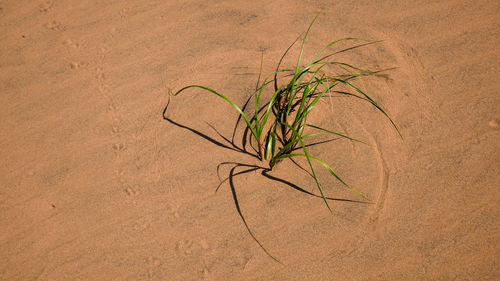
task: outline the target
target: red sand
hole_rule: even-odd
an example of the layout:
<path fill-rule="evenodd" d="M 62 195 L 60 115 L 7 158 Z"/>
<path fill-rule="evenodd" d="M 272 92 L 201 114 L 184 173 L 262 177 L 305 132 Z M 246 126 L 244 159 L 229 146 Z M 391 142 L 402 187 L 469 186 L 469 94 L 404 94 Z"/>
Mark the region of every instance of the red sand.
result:
<path fill-rule="evenodd" d="M 134 0 L 112 1 L 27 1 L 1 0 L 0 5 L 0 101 L 1 110 L 0 161 L 0 280 L 500 280 L 498 217 L 500 161 L 499 145 L 500 2 L 496 1 L 216 1 L 185 1 Z M 340 140 L 311 150 L 333 166 L 342 177 L 377 202 L 373 205 L 332 201 L 338 219 L 332 219 L 322 200 L 254 172 L 234 177 L 234 188 L 242 212 L 253 234 L 270 254 L 282 262 L 274 262 L 250 235 L 238 214 L 229 184 L 224 184 L 217 194 L 217 164 L 226 160 L 256 165 L 255 158 L 222 148 L 190 132 L 162 120 L 161 113 L 169 92 L 194 82 L 221 90 L 241 105 L 250 94 L 257 78 L 261 53 L 264 49 L 264 73 L 271 73 L 281 54 L 305 28 L 318 10 L 325 9 L 313 28 L 305 51 L 308 59 L 330 40 L 348 36 L 386 40 L 382 43 L 343 54 L 339 59 L 375 68 L 398 66 L 386 79 L 365 78 L 357 83 L 375 97 L 400 127 L 405 140 L 401 140 L 384 117 L 364 103 L 344 98 L 334 99 L 333 108 L 313 117 L 315 123 L 367 141 L 372 147 Z M 199 90 L 172 100 L 170 118 L 222 141 L 206 122 L 228 137 L 237 114 L 232 107 Z M 271 173 L 317 194 L 313 180 L 286 160 Z M 327 196 L 356 199 L 323 170 L 320 174 Z M 230 167 L 222 168 L 223 177 Z"/>

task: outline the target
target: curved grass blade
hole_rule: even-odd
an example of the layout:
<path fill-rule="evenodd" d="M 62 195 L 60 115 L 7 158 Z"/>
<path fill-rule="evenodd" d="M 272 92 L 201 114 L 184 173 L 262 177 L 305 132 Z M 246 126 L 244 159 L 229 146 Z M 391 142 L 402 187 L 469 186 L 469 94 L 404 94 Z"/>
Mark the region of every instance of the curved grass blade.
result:
<path fill-rule="evenodd" d="M 321 11 L 317 13 L 308 27 L 308 28 L 306 32 L 302 41 L 301 49 L 298 58 L 296 68 L 296 73 L 297 73 L 299 68 L 303 52 L 306 40 L 312 26 L 316 20 L 322 12 L 323 11 Z"/>
<path fill-rule="evenodd" d="M 357 92 L 364 96 L 369 102 L 373 105 L 387 117 L 393 126 L 396 130 L 400 137 L 403 138 L 403 137 L 400 131 L 394 122 L 384 110 L 372 99 L 361 90 L 349 82 L 341 79 L 335 79 L 338 81 L 343 84 L 347 85 L 352 88 Z"/>
<path fill-rule="evenodd" d="M 312 26 L 321 13 L 323 11 L 319 11 L 321 12 L 318 12 L 309 25 L 307 30 L 302 41 L 301 47 L 297 61 L 296 67 L 295 70 L 295 74 L 289 84 L 289 93 L 291 94 L 289 97 L 289 101 L 288 110 L 286 111 L 286 115 L 285 122 L 289 123 L 288 122 L 288 118 L 291 105 L 291 101 L 294 97 L 296 93 L 296 91 L 294 90 L 297 78 L 301 78 L 302 72 L 303 71 L 299 72 L 300 64 L 302 57 L 306 40 Z M 300 84 L 301 79 L 298 83 Z"/>
<path fill-rule="evenodd" d="M 263 64 L 263 58 L 264 52 L 262 49 L 261 54 L 261 60 L 259 69 L 259 73 L 256 86 L 256 91 L 257 91 L 260 84 L 260 80 L 262 72 Z"/>
<path fill-rule="evenodd" d="M 358 39 L 361 41 L 367 41 L 367 43 L 365 43 L 357 45 L 340 50 L 325 56 L 319 59 L 318 61 L 322 61 L 328 58 L 337 54 L 349 51 L 355 49 L 363 47 L 369 45 L 374 44 L 385 41 L 383 40 L 376 40 L 372 41 L 364 39 Z"/>
<path fill-rule="evenodd" d="M 266 145 L 265 156 L 265 160 L 268 160 L 270 155 L 272 151 L 273 142 L 274 144 L 275 142 L 275 137 L 272 132 L 269 132 Z"/>
<path fill-rule="evenodd" d="M 250 121 L 245 114 L 235 103 L 225 96 L 210 88 L 204 86 L 198 85 L 190 85 L 183 88 L 176 92 L 173 96 L 176 96 L 185 90 L 191 88 L 200 88 L 212 93 L 227 101 L 229 103 L 237 110 L 242 118 L 243 118 L 251 132 L 254 137 L 258 140 L 260 136 L 257 133 L 251 124 Z"/>
<path fill-rule="evenodd" d="M 320 159 L 314 156 L 308 154 L 292 153 L 290 154 L 286 154 L 279 157 L 278 160 L 281 160 L 286 158 L 297 157 L 297 156 L 302 157 L 306 157 L 308 160 L 311 159 L 315 160 L 328 170 L 332 175 L 349 189 L 357 195 L 366 200 L 370 202 L 372 202 L 370 199 L 350 186 L 337 175 L 330 166 Z"/>
<path fill-rule="evenodd" d="M 271 98 L 272 99 L 268 102 L 267 109 L 259 125 L 261 126 L 258 128 L 259 132 L 262 132 L 263 129 L 268 120 L 270 112 L 271 112 L 273 107 L 282 88 L 279 88 L 278 91 L 275 92 Z"/>
<path fill-rule="evenodd" d="M 279 68 L 283 60 L 289 51 L 293 46 L 299 39 L 301 36 L 299 35 L 293 43 L 289 46 L 281 57 L 277 65 L 276 71 L 275 72 L 273 82 L 274 80 L 274 90 L 277 91 L 278 89 L 277 82 L 278 84 L 277 75 L 279 71 Z"/>
<path fill-rule="evenodd" d="M 296 150 L 296 146 L 299 142 L 297 138 L 292 138 L 287 144 L 282 147 L 274 157 L 278 157 L 282 155 L 287 154 L 292 151 Z M 318 133 L 313 133 L 305 135 L 302 136 L 302 139 L 304 139 L 320 135 L 324 135 L 329 133 L 323 132 L 316 132 Z M 309 144 L 305 146 L 309 146 Z"/>
<path fill-rule="evenodd" d="M 302 138 L 294 128 L 287 124 L 286 124 L 293 132 L 295 137 L 297 138 L 301 145 L 304 152 L 304 156 L 306 157 L 312 172 L 313 176 L 324 202 L 332 215 L 334 216 L 334 215 L 333 211 L 328 203 L 324 194 L 320 183 L 313 166 L 311 160 L 310 155 L 309 155 L 306 147 L 302 139 Z"/>
<path fill-rule="evenodd" d="M 323 59 L 318 60 L 318 59 L 323 53 L 326 50 L 332 46 L 340 42 L 345 41 L 351 40 L 358 41 L 369 41 L 364 39 L 351 37 L 348 37 L 339 39 L 333 41 L 328 44 L 317 54 L 313 60 L 313 63 L 315 63 L 321 60 Z"/>
<path fill-rule="evenodd" d="M 323 131 L 323 132 L 339 136 L 345 138 L 349 139 L 350 140 L 362 143 L 366 145 L 370 146 L 369 144 L 360 140 L 355 139 L 346 135 L 336 132 L 331 131 L 314 125 L 308 124 L 305 125 L 309 127 L 310 127 Z"/>

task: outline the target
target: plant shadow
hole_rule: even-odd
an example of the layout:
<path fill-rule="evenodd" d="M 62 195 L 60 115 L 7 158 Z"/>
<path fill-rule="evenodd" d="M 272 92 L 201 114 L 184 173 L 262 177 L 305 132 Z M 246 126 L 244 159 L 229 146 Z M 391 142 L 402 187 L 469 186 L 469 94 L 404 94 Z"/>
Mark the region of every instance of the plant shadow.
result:
<path fill-rule="evenodd" d="M 275 261 L 281 263 L 280 261 L 271 255 L 253 233 L 244 216 L 239 203 L 235 181 L 235 177 L 258 170 L 262 176 L 272 181 L 286 185 L 309 196 L 326 200 L 351 203 L 368 204 L 373 204 L 372 202 L 324 196 L 318 183 L 321 195 L 317 195 L 290 181 L 271 174 L 271 168 L 262 166 L 235 162 L 222 162 L 217 165 L 217 175 L 220 182 L 214 191 L 217 192 L 224 183 L 228 182 L 237 212 L 250 235 L 265 253 Z M 231 137 L 226 137 L 212 125 L 205 122 L 218 137 L 213 137 L 199 130 L 174 120 L 165 115 L 172 96 L 169 92 L 168 102 L 163 111 L 163 119 L 177 127 L 188 131 L 219 147 L 243 154 L 259 160 L 264 159 L 260 144 L 253 143 L 252 132 L 249 126 L 245 126 L 243 130 L 239 129 L 243 114 L 247 109 L 254 95 L 250 95 L 240 110 L 237 106 L 231 102 L 240 112 L 233 128 Z M 269 84 L 273 85 L 276 95 L 276 104 L 281 104 L 285 88 L 278 88 L 278 75 L 283 60 L 294 44 L 300 40 L 301 34 L 286 50 L 278 62 L 273 80 L 264 80 L 261 87 L 263 88 Z M 354 93 L 340 90 L 329 90 L 329 96 L 335 95 L 353 97 L 365 101 L 374 105 L 385 114 L 383 110 L 372 100 L 359 90 Z M 364 43 L 349 47 L 317 58 L 313 63 L 327 63 L 325 60 L 335 55 L 380 42 L 382 41 L 368 41 L 362 40 Z M 343 83 L 365 75 L 384 76 L 383 72 L 394 68 L 372 72 L 353 67 L 361 71 L 358 76 L 349 71 L 339 76 Z M 296 150 L 305 148 L 334 141 L 341 137 L 335 137 L 330 139 L 305 144 L 301 142 L 303 147 L 291 148 L 285 153 L 291 153 Z M 288 159 L 301 170 L 318 182 L 307 154 L 312 173 L 303 167 L 290 157 Z M 295 79 L 306 75 L 310 71 L 306 69 L 296 73 L 283 74 L 279 79 L 291 76 Z M 289 104 L 292 113 L 303 104 L 301 99 L 295 101 L 291 100 L 283 103 Z M 221 166 L 231 166 L 227 176 L 223 180 L 220 175 Z M 255 109 L 257 117 L 272 103 L 268 103 Z M 257 81 L 256 92 L 258 92 L 262 70 L 263 53 L 261 56 L 261 67 Z M 277 140 L 282 146 L 286 145 L 286 133 L 281 138 L 277 136 Z M 276 119 L 280 116 L 273 105 L 272 111 Z M 189 87 L 201 87 L 195 84 L 181 89 L 178 93 Z M 282 124 L 281 132 L 286 131 L 286 126 Z M 360 40 L 355 38 L 344 38 L 343 40 Z M 310 98 L 316 98 L 319 94 L 311 94 Z M 241 138 L 239 142 L 235 141 L 241 132 Z M 339 177 L 332 172 L 335 177 L 343 182 Z M 247 125 L 250 121 L 244 116 Z M 271 136 L 269 132 L 264 138 Z M 206 90 L 214 91 L 202 86 Z M 307 31 L 302 42 L 307 36 Z M 334 41 L 329 46 L 339 41 Z M 224 96 L 217 94 L 227 100 Z M 259 142 L 260 135 L 256 141 Z M 355 93 L 362 93 L 361 96 Z M 348 64 L 342 64 L 351 67 Z"/>
<path fill-rule="evenodd" d="M 250 236 L 269 257 L 280 264 L 282 263 L 270 253 L 259 240 L 252 231 L 245 218 L 240 206 L 237 194 L 237 186 L 234 181 L 236 177 L 250 172 L 259 171 L 262 176 L 272 181 L 284 184 L 294 189 L 307 195 L 322 199 L 323 197 L 313 193 L 288 180 L 274 176 L 269 168 L 261 166 L 236 162 L 222 162 L 217 165 L 217 174 L 220 183 L 215 190 L 216 193 L 224 183 L 228 182 L 232 195 L 236 210 Z M 213 125 L 206 123 L 223 141 L 218 140 L 199 130 L 173 120 L 172 118 L 166 116 L 166 110 L 170 102 L 170 97 L 163 113 L 163 119 L 175 126 L 188 131 L 219 147 L 240 153 L 259 159 L 257 151 L 251 142 L 247 142 L 249 132 L 246 127 L 241 135 L 240 145 L 237 144 L 235 140 L 241 121 L 241 114 L 238 118 L 234 126 L 231 138 L 226 137 L 216 129 Z M 328 200 L 340 202 L 345 202 L 365 204 L 371 204 L 370 202 L 340 198 L 328 197 L 324 197 Z M 340 138 L 333 138 L 331 139 L 305 144 L 309 147 L 338 140 Z M 221 178 L 220 174 L 221 168 L 226 165 L 231 166 L 227 177 Z M 314 177 L 309 171 L 292 159 L 289 160 L 310 177 Z M 248 97 L 242 109 L 245 110 L 252 97 Z"/>

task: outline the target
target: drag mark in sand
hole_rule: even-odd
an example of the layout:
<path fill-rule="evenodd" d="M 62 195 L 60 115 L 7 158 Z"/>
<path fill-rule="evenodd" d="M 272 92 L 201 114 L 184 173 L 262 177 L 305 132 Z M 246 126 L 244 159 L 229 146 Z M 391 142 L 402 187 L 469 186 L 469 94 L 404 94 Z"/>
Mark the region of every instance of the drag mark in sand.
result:
<path fill-rule="evenodd" d="M 384 207 L 388 189 L 389 189 L 389 179 L 390 171 L 381 153 L 377 143 L 374 140 L 375 148 L 379 161 L 380 170 L 379 174 L 380 180 L 380 189 L 378 197 L 376 203 L 375 211 L 371 217 L 370 222 L 376 224 L 381 213 Z"/>
<path fill-rule="evenodd" d="M 382 155 L 379 143 L 371 133 L 366 129 L 364 125 L 362 125 L 363 130 L 366 132 L 370 139 L 370 143 L 374 148 L 374 150 L 377 156 L 379 169 L 379 193 L 375 202 L 376 203 L 374 211 L 368 220 L 370 224 L 376 225 L 378 221 L 380 215 L 384 208 L 386 199 L 387 193 L 389 189 L 389 180 L 390 170 L 388 166 L 386 161 Z"/>

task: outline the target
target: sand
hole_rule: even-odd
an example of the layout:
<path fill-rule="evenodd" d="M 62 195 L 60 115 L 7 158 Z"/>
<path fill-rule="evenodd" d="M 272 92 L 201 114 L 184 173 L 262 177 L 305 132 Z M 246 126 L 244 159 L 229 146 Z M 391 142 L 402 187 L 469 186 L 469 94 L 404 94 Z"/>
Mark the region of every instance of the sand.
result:
<path fill-rule="evenodd" d="M 496 1 L 228 1 L 134 0 L 112 1 L 27 1 L 1 0 L 0 5 L 0 227 L 0 280 L 500 280 L 499 212 L 500 138 L 499 92 L 500 78 L 500 2 Z M 351 36 L 385 41 L 343 54 L 338 59 L 372 68 L 397 67 L 385 78 L 368 78 L 356 82 L 385 108 L 404 134 L 402 140 L 381 113 L 354 99 L 338 98 L 322 104 L 324 111 L 312 117 L 315 123 L 369 142 L 369 146 L 342 140 L 311 148 L 311 152 L 328 162 L 347 182 L 368 195 L 376 204 L 331 201 L 337 218 L 333 219 L 321 199 L 292 187 L 319 194 L 313 180 L 289 161 L 282 162 L 269 174 L 292 184 L 264 176 L 258 170 L 233 177 L 233 188 L 226 182 L 215 192 L 219 182 L 216 166 L 225 161 L 259 165 L 255 158 L 217 145 L 184 128 L 163 121 L 161 113 L 170 92 L 195 82 L 224 92 L 240 105 L 251 95 L 256 82 L 262 50 L 264 54 L 263 72 L 271 73 L 283 51 L 303 32 L 318 10 L 324 10 L 311 32 L 304 57 L 309 59 L 330 40 Z M 230 106 L 199 90 L 173 99 L 167 114 L 172 120 L 224 143 L 210 125 L 229 138 L 238 113 Z M 324 170 L 318 173 L 328 197 L 357 199 Z M 226 178 L 232 166 L 223 166 L 219 173 Z"/>

